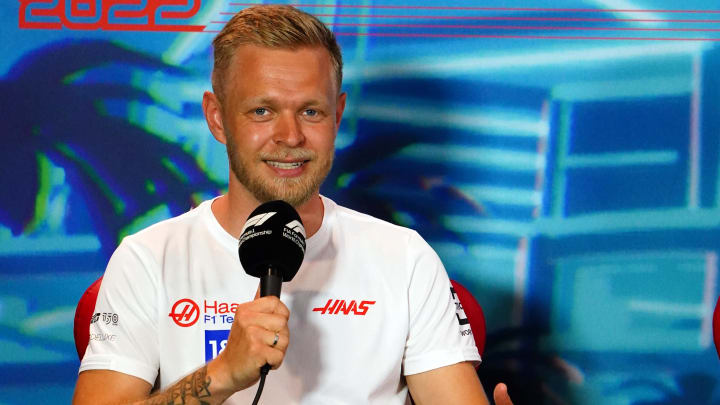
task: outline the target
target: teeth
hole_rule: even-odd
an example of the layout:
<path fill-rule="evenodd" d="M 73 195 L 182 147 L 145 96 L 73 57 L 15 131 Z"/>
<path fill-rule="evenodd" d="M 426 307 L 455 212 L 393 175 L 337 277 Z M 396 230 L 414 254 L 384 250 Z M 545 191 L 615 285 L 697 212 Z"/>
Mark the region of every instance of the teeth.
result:
<path fill-rule="evenodd" d="M 279 168 L 282 169 L 292 169 L 300 167 L 305 162 L 288 162 L 290 163 L 271 161 L 266 161 L 267 164 L 273 167 Z"/>

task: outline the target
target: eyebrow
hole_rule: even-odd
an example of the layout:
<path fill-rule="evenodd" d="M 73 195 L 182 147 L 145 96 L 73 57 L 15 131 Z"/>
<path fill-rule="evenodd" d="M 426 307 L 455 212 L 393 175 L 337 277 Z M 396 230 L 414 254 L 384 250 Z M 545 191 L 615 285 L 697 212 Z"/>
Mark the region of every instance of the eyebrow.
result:
<path fill-rule="evenodd" d="M 260 98 L 250 99 L 247 102 L 254 105 L 258 104 L 263 105 L 272 105 L 276 104 L 278 99 L 273 97 L 258 97 Z M 310 106 L 315 105 L 320 106 L 324 104 L 318 99 L 313 98 L 308 100 L 307 100 L 302 103 L 303 106 Z"/>
<path fill-rule="evenodd" d="M 313 99 L 311 99 L 302 104 L 305 106 L 320 106 L 324 104 L 319 100 Z"/>
<path fill-rule="evenodd" d="M 255 98 L 247 100 L 248 103 L 253 105 L 258 104 L 274 104 L 276 100 L 275 98 L 265 97 L 258 97 L 260 98 Z"/>

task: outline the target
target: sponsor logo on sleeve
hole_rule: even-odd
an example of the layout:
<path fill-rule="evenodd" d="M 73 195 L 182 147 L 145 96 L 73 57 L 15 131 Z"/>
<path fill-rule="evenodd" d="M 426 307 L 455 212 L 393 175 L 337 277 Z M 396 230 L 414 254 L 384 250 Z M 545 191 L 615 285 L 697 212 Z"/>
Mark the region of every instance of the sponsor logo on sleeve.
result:
<path fill-rule="evenodd" d="M 96 323 L 100 321 L 106 325 L 117 326 L 119 321 L 119 316 L 117 313 L 103 312 L 98 312 L 93 314 L 90 321 L 90 325 Z"/>
<path fill-rule="evenodd" d="M 90 333 L 90 340 L 92 341 L 107 342 L 115 342 L 118 340 L 118 336 L 116 334 L 102 333 Z"/>
<path fill-rule="evenodd" d="M 455 304 L 456 317 L 461 328 L 460 332 L 461 336 L 473 335 L 469 324 L 469 321 L 465 313 L 462 305 L 456 292 L 452 286 L 450 288 L 452 298 Z"/>
<path fill-rule="evenodd" d="M 332 299 L 333 298 L 327 300 L 325 306 L 321 307 L 317 307 L 312 309 L 313 312 L 319 312 L 323 315 L 355 315 L 362 316 L 366 315 L 372 305 L 376 304 L 376 301 L 363 300 L 358 303 L 356 300 Z"/>

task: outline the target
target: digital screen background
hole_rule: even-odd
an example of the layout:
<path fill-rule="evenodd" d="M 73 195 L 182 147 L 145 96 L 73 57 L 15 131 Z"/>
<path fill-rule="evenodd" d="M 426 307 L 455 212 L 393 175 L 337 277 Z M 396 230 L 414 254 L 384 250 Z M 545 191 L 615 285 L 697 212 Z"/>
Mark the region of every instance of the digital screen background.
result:
<path fill-rule="evenodd" d="M 296 3 L 332 26 L 343 50 L 348 105 L 337 139 L 336 163 L 321 192 L 344 205 L 417 230 L 439 253 L 450 275 L 470 289 L 484 308 L 489 336 L 479 373 L 486 387 L 499 380 L 508 382 L 517 404 L 717 404 L 718 358 L 712 343 L 712 313 L 717 297 L 717 259 L 720 219 L 720 52 L 720 11 L 701 1 L 446 1 L 379 1 L 327 1 Z M 70 402 L 79 363 L 71 334 L 75 306 L 84 289 L 102 274 L 107 260 L 121 238 L 155 222 L 183 212 L 224 190 L 228 174 L 225 151 L 207 131 L 200 104 L 203 91 L 210 89 L 211 40 L 231 14 L 254 2 L 194 1 L 147 12 L 148 0 L 137 6 L 116 6 L 103 15 L 100 0 L 55 0 L 49 4 L 23 0 L 0 7 L 0 110 L 3 114 L 0 185 L 0 403 Z"/>

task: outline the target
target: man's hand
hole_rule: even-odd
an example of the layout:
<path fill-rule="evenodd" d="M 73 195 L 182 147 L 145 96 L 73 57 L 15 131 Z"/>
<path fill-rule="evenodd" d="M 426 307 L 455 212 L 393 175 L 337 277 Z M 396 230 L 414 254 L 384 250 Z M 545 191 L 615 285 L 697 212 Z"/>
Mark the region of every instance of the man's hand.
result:
<path fill-rule="evenodd" d="M 214 381 L 218 383 L 218 388 L 232 393 L 247 388 L 259 380 L 261 367 L 268 363 L 274 370 L 282 364 L 289 341 L 289 330 L 287 325 L 289 317 L 289 309 L 277 297 L 271 296 L 259 298 L 255 300 L 238 306 L 225 349 L 219 354 L 217 358 L 208 364 L 208 373 Z"/>
<path fill-rule="evenodd" d="M 504 383 L 500 383 L 496 385 L 493 394 L 493 398 L 496 405 L 513 405 L 508 393 L 507 387 Z"/>

